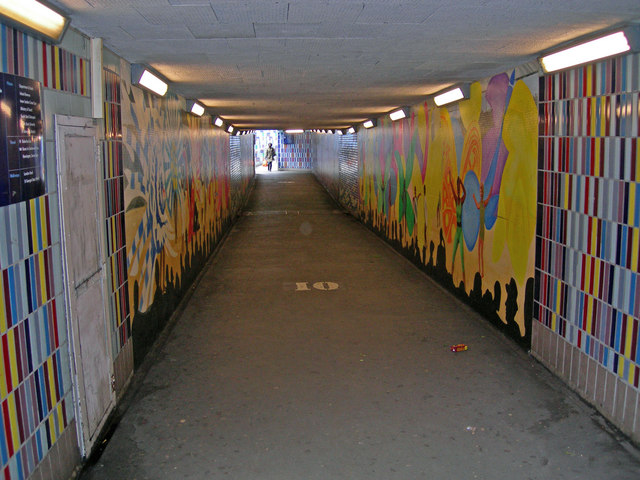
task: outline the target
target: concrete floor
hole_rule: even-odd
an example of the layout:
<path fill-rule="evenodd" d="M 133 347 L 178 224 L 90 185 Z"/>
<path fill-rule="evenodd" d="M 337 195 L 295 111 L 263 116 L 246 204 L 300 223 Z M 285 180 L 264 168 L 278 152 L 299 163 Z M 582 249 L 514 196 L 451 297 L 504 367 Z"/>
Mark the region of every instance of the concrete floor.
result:
<path fill-rule="evenodd" d="M 339 211 L 310 173 L 282 172 L 259 175 L 247 209 L 207 268 L 183 312 L 138 373 L 119 425 L 99 460 L 82 475 L 83 480 L 116 479 L 203 479 L 220 478 L 261 480 L 454 479 L 640 479 L 640 461 L 636 451 L 604 426 L 604 422 L 551 374 L 474 312 L 434 284 L 431 280 L 352 218 Z M 450 344 L 468 343 L 468 352 L 450 353 Z"/>

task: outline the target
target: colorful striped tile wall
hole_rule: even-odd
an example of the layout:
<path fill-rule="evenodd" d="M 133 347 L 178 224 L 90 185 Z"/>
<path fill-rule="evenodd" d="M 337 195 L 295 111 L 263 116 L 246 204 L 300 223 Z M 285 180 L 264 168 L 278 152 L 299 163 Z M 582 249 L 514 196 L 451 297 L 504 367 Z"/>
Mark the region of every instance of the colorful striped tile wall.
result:
<path fill-rule="evenodd" d="M 540 120 L 535 315 L 536 319 L 625 382 L 637 389 L 640 382 L 640 205 L 640 57 L 637 53 L 540 78 Z"/>
<path fill-rule="evenodd" d="M 29 478 L 74 418 L 69 350 L 65 320 L 60 247 L 60 234 L 55 191 L 34 199 L 0 208 L 0 369 L 2 373 L 0 380 L 0 478 L 14 480 Z M 90 96 L 90 63 L 87 59 L 0 24 L 0 71 L 40 81 L 43 90 L 52 89 L 86 97 Z"/>
<path fill-rule="evenodd" d="M 299 134 L 287 135 L 288 138 L 292 138 L 294 142 L 286 144 L 281 141 L 279 147 L 278 169 L 312 169 L 312 146 L 311 133 L 306 132 Z"/>
<path fill-rule="evenodd" d="M 0 471 L 5 479 L 22 479 L 29 476 L 51 448 L 73 417 L 67 336 L 64 318 L 60 265 L 59 234 L 57 228 L 52 229 L 53 208 L 49 194 L 31 200 L 0 208 L 0 332 Z"/>
<path fill-rule="evenodd" d="M 131 337 L 131 323 L 128 291 L 125 225 L 123 153 L 122 136 L 120 75 L 105 68 L 104 73 L 105 97 L 105 140 L 103 144 L 104 185 L 106 228 L 107 262 L 109 275 L 110 303 L 110 317 L 113 323 L 112 327 L 114 330 L 112 350 L 114 359 Z"/>
<path fill-rule="evenodd" d="M 2 56 L 2 62 L 1 66 L 4 73 L 9 73 L 34 79 L 40 81 L 44 87 L 84 96 L 90 96 L 90 61 L 56 46 L 52 45 L 29 36 L 10 27 L 0 24 L 0 48 Z"/>

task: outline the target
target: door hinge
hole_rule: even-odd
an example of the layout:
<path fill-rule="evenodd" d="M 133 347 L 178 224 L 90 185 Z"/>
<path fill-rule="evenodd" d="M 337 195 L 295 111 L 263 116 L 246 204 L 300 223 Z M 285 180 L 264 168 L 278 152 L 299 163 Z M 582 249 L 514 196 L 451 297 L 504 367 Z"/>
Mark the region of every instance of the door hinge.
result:
<path fill-rule="evenodd" d="M 115 375 L 111 375 L 111 388 L 114 393 L 116 390 L 116 382 Z"/>

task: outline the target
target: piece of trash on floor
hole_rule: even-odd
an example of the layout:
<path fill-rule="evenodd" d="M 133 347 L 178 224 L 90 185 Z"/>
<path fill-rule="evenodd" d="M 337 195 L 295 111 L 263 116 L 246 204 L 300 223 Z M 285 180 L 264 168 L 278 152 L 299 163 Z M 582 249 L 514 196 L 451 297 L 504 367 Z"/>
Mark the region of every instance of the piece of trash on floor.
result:
<path fill-rule="evenodd" d="M 476 430 L 476 427 L 471 426 L 467 426 L 466 429 L 468 431 L 472 434 L 475 434 Z"/>
<path fill-rule="evenodd" d="M 468 346 L 465 344 L 457 344 L 451 346 L 450 349 L 453 352 L 459 352 L 468 350 Z"/>

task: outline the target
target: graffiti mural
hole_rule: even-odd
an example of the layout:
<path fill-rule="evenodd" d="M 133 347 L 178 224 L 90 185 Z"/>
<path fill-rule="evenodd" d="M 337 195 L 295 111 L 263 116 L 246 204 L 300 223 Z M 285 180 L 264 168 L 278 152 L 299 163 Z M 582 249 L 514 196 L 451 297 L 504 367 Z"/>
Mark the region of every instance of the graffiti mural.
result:
<path fill-rule="evenodd" d="M 134 328 L 138 317 L 148 312 L 154 303 L 164 295 L 181 290 L 185 273 L 191 271 L 191 266 L 204 259 L 212 252 L 230 218 L 229 136 L 224 132 L 210 127 L 206 121 L 185 115 L 184 100 L 177 97 L 160 98 L 123 82 L 122 116 L 125 178 L 125 215 L 129 292 Z"/>
<path fill-rule="evenodd" d="M 470 98 L 453 107 L 437 108 L 425 103 L 412 109 L 410 117 L 400 122 L 381 121 L 378 128 L 360 133 L 360 209 L 363 220 L 439 280 L 478 307 L 493 320 L 525 345 L 530 341 L 534 262 L 534 241 L 536 224 L 537 112 L 537 78 L 516 79 L 514 73 L 497 75 L 484 85 L 477 83 L 471 85 Z"/>

